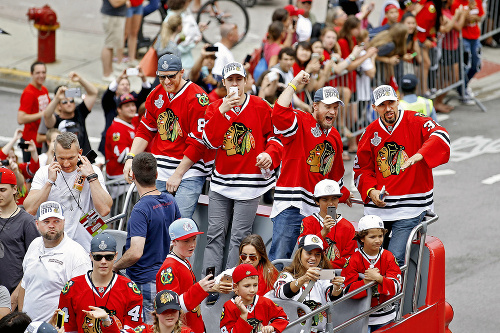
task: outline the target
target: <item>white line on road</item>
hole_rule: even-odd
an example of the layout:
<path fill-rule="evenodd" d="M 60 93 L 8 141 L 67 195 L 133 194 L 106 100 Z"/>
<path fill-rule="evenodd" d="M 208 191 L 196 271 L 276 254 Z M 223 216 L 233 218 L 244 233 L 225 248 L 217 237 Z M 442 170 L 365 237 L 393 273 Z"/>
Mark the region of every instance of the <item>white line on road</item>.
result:
<path fill-rule="evenodd" d="M 18 94 L 22 94 L 23 90 L 23 89 L 14 88 L 6 87 L 0 87 L 0 91 L 2 91 L 10 93 Z"/>
<path fill-rule="evenodd" d="M 432 170 L 433 176 L 437 176 L 452 175 L 456 174 L 456 171 L 451 169 L 445 169 L 441 170 Z"/>
<path fill-rule="evenodd" d="M 495 183 L 500 181 L 500 174 L 497 174 L 481 181 L 481 183 L 488 185 L 491 185 Z"/>

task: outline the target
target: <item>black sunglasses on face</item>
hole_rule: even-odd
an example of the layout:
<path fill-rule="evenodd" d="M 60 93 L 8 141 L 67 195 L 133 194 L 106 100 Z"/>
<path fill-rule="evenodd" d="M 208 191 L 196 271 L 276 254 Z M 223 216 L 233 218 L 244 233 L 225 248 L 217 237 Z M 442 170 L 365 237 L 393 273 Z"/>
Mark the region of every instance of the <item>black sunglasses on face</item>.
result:
<path fill-rule="evenodd" d="M 303 4 L 307 4 L 312 5 L 312 1 L 302 1 Z"/>
<path fill-rule="evenodd" d="M 70 103 L 75 103 L 75 100 L 73 99 L 69 99 L 67 100 L 60 101 L 62 102 L 60 103 L 64 105 Z"/>
<path fill-rule="evenodd" d="M 168 78 L 170 80 L 174 79 L 180 71 L 180 70 L 175 73 L 176 74 L 165 75 L 161 75 L 157 74 L 157 75 L 160 81 L 161 80 L 165 80 L 165 78 Z"/>
<path fill-rule="evenodd" d="M 96 261 L 101 261 L 104 257 L 106 261 L 112 261 L 114 259 L 115 255 L 116 254 L 109 254 L 105 255 L 93 254 L 93 259 Z"/>

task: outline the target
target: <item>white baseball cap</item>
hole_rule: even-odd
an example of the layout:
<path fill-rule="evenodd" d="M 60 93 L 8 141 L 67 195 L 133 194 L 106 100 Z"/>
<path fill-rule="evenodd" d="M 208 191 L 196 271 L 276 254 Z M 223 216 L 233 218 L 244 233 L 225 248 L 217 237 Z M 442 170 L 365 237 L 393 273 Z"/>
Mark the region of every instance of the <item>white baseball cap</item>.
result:
<path fill-rule="evenodd" d="M 226 79 L 230 76 L 234 74 L 237 74 L 246 77 L 246 73 L 244 68 L 242 64 L 238 62 L 233 62 L 225 65 L 223 69 L 223 78 Z"/>
<path fill-rule="evenodd" d="M 317 183 L 314 190 L 314 197 L 317 198 L 325 196 L 336 196 L 341 197 L 342 195 L 340 188 L 337 182 L 333 180 L 329 179 L 324 179 Z"/>
<path fill-rule="evenodd" d="M 335 88 L 330 86 L 326 86 L 317 90 L 314 95 L 314 102 L 322 102 L 325 104 L 332 104 L 338 102 L 340 103 L 340 105 L 344 106 L 344 103 L 340 99 L 338 90 Z"/>
<path fill-rule="evenodd" d="M 55 217 L 60 219 L 64 219 L 63 210 L 61 204 L 57 202 L 53 201 L 47 201 L 43 203 L 42 203 L 38 209 L 37 212 L 37 219 L 38 221 L 42 221 L 50 217 Z"/>
<path fill-rule="evenodd" d="M 398 101 L 398 98 L 396 93 L 392 87 L 388 85 L 382 85 L 374 89 L 372 96 L 372 102 L 377 106 L 378 106 L 382 103 L 388 100 L 394 101 Z"/>
<path fill-rule="evenodd" d="M 299 241 L 299 243 L 298 248 L 303 247 L 305 251 L 310 251 L 314 249 L 319 249 L 323 250 L 323 242 L 318 236 L 313 234 L 303 236 Z"/>
<path fill-rule="evenodd" d="M 359 220 L 358 227 L 358 232 L 365 230 L 372 229 L 383 229 L 384 227 L 384 223 L 382 219 L 378 216 L 374 215 L 367 215 L 363 217 Z"/>

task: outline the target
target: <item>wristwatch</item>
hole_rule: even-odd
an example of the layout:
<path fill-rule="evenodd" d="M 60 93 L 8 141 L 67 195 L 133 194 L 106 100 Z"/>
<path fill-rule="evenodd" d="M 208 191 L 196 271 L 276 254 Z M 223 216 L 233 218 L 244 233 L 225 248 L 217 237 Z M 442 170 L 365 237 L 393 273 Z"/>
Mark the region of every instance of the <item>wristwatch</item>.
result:
<path fill-rule="evenodd" d="M 127 156 L 125 158 L 125 162 L 130 159 L 133 159 L 134 157 L 134 155 L 131 155 L 127 154 Z"/>

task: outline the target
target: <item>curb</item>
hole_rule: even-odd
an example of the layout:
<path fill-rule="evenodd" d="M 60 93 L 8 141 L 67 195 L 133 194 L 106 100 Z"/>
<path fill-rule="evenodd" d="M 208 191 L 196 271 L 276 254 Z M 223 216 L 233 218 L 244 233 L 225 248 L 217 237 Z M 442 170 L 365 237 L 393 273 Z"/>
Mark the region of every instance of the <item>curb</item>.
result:
<path fill-rule="evenodd" d="M 8 86 L 16 88 L 23 89 L 28 85 L 31 80 L 31 74 L 30 72 L 9 68 L 4 68 L 0 67 L 0 85 Z M 51 75 L 47 75 L 46 80 L 44 84 L 50 92 L 53 92 L 58 86 L 63 85 L 70 85 L 71 81 L 67 78 L 58 76 Z M 102 95 L 106 90 L 108 86 L 104 84 L 91 82 L 98 90 L 98 96 L 102 96 Z"/>

